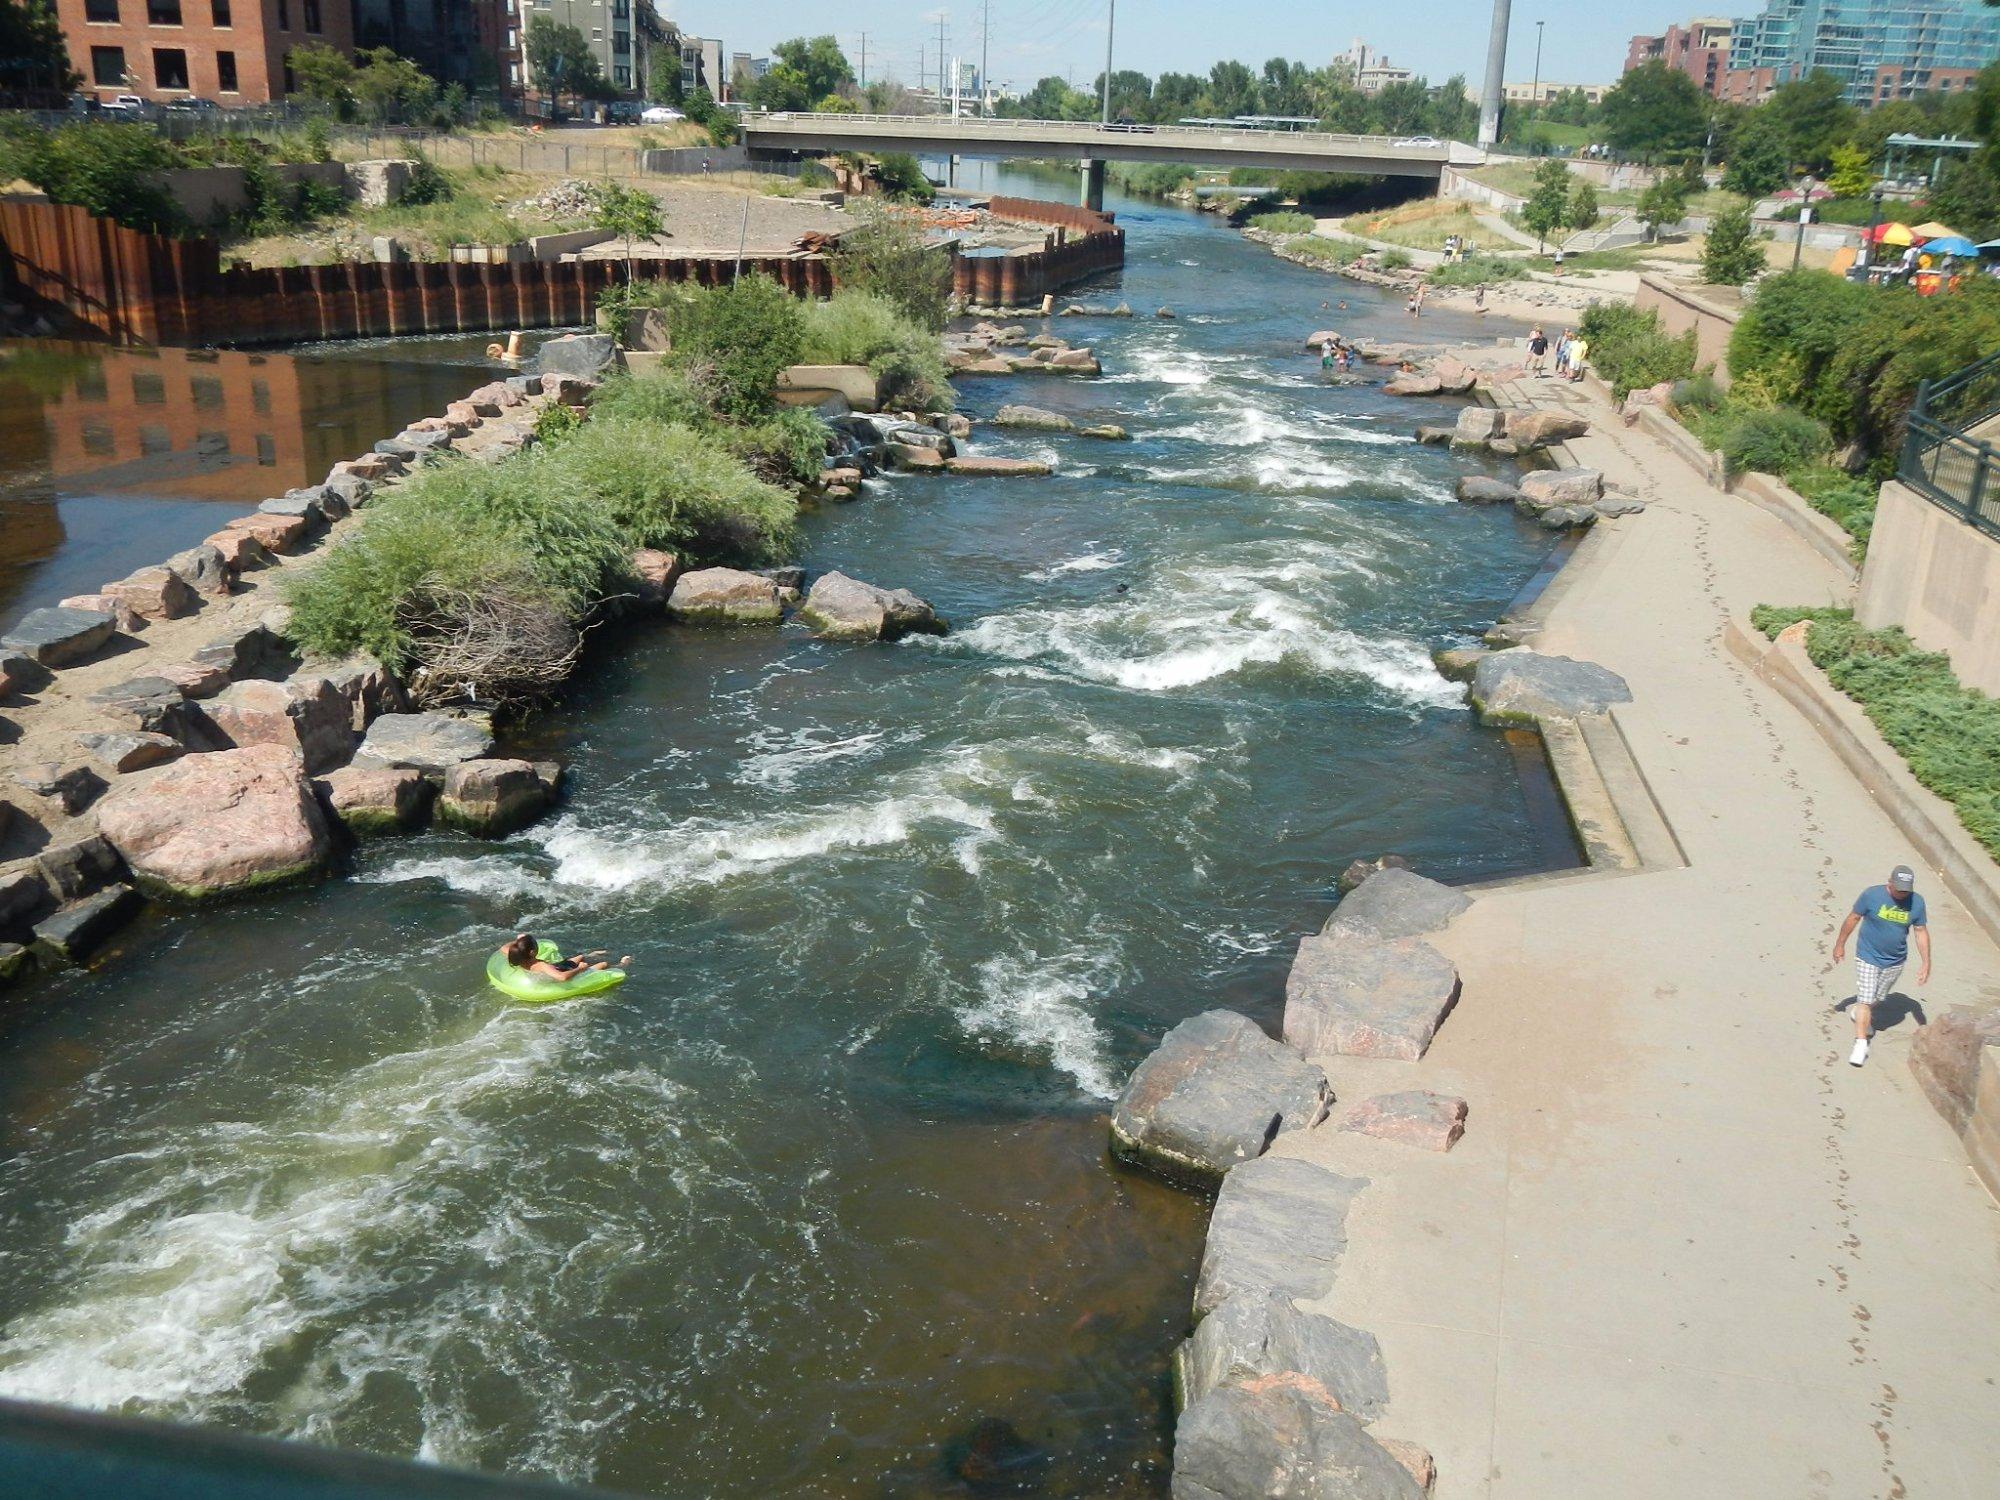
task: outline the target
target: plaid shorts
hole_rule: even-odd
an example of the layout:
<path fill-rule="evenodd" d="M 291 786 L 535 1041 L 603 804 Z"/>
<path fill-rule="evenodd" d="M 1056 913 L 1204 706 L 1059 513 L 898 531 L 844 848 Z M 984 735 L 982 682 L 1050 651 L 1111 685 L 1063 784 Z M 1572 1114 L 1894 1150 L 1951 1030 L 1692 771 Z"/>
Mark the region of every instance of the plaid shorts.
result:
<path fill-rule="evenodd" d="M 1891 995 L 1905 966 L 1900 964 L 1890 967 L 1879 967 L 1857 958 L 1855 962 L 1856 986 L 1856 1004 L 1872 1006 Z"/>

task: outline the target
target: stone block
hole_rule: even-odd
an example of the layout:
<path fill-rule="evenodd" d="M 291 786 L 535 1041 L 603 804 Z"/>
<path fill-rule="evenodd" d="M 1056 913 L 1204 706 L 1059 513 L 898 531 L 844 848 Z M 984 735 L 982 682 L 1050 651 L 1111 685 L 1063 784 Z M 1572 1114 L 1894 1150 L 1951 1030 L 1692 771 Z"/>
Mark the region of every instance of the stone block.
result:
<path fill-rule="evenodd" d="M 1469 698 L 1486 723 L 1523 724 L 1572 721 L 1581 716 L 1606 712 L 1613 705 L 1632 701 L 1629 687 L 1619 675 L 1593 663 L 1516 648 L 1482 656 L 1474 671 Z"/>
<path fill-rule="evenodd" d="M 1481 475 L 1463 475 L 1456 482 L 1456 497 L 1463 503 L 1479 505 L 1494 504 L 1513 504 L 1521 498 L 1521 493 L 1517 487 L 1504 481 Z"/>
<path fill-rule="evenodd" d="M 233 683 L 202 707 L 219 741 L 235 750 L 255 745 L 278 746 L 298 753 L 308 771 L 317 771 L 345 760 L 353 748 L 352 708 L 325 677 L 301 676 L 281 683 L 254 679 Z"/>
<path fill-rule="evenodd" d="M 1008 457 L 981 455 L 962 455 L 946 459 L 944 466 L 951 474 L 970 477 L 1038 477 L 1048 475 L 1054 471 L 1052 465 L 1044 461 Z"/>
<path fill-rule="evenodd" d="M 1265 1156 L 1232 1168 L 1225 1176 L 1213 1210 L 1195 1292 L 1194 1310 L 1202 1318 L 1237 1295 L 1278 1293 L 1294 1299 L 1317 1299 L 1332 1288 L 1346 1245 L 1346 1216 L 1355 1196 L 1368 1185 L 1366 1179 L 1346 1177 L 1295 1157 Z"/>
<path fill-rule="evenodd" d="M 54 677 L 48 668 L 21 651 L 0 643 L 0 699 L 15 694 L 37 692 L 48 686 Z"/>
<path fill-rule="evenodd" d="M 1524 450 L 1583 437 L 1589 432 L 1590 424 L 1586 417 L 1569 411 L 1549 409 L 1508 412 L 1503 435 Z"/>
<path fill-rule="evenodd" d="M 219 548 L 209 543 L 203 543 L 175 554 L 166 561 L 165 568 L 183 580 L 196 594 L 206 597 L 221 597 L 230 592 L 234 582 L 234 574 Z"/>
<path fill-rule="evenodd" d="M 75 815 L 93 802 L 105 789 L 106 783 L 89 764 L 77 762 L 35 762 L 18 766 L 11 779 L 26 791 L 55 805 L 66 815 Z"/>
<path fill-rule="evenodd" d="M 11 984 L 25 977 L 34 961 L 30 950 L 21 944 L 12 942 L 0 942 L 0 986 Z"/>
<path fill-rule="evenodd" d="M 1602 497 L 1602 475 L 1598 470 L 1586 468 L 1532 470 L 1523 476 L 1518 486 L 1524 503 L 1536 509 L 1552 506 L 1591 506 Z"/>
<path fill-rule="evenodd" d="M 1454 429 L 1454 440 L 1482 444 L 1501 434 L 1507 415 L 1499 410 L 1474 406 L 1458 412 Z"/>
<path fill-rule="evenodd" d="M 61 668 L 87 660 L 108 643 L 117 625 L 112 613 L 55 607 L 31 610 L 0 638 L 0 651 L 14 653 L 43 668 Z"/>
<path fill-rule="evenodd" d="M 28 937 L 33 921 L 54 905 L 57 899 L 33 860 L 0 868 L 0 937 Z"/>
<path fill-rule="evenodd" d="M 1386 940 L 1417 936 L 1439 930 L 1470 906 L 1472 900 L 1461 892 L 1408 870 L 1390 867 L 1372 876 L 1341 902 L 1322 930 L 1327 935 L 1347 935 Z"/>
<path fill-rule="evenodd" d="M 162 565 L 137 569 L 124 579 L 104 585 L 100 592 L 124 600 L 134 612 L 149 620 L 179 619 L 200 609 L 201 598 L 186 580 Z"/>
<path fill-rule="evenodd" d="M 489 727 L 474 721 L 437 712 L 383 714 L 371 724 L 356 757 L 357 763 L 417 769 L 441 779 L 450 766 L 490 756 L 494 741 Z"/>
<path fill-rule="evenodd" d="M 1325 1117 L 1333 1096 L 1323 1070 L 1269 1037 L 1250 1019 L 1224 1009 L 1196 1015 L 1176 1025 L 1133 1073 L 1114 1109 L 1110 1126 L 1113 1154 L 1175 1181 L 1212 1191 L 1232 1167 L 1260 1156 L 1282 1131 L 1311 1128 Z"/>
<path fill-rule="evenodd" d="M 639 601 L 648 607 L 659 608 L 664 606 L 683 570 L 680 560 L 675 554 L 657 549 L 640 548 L 634 551 L 631 561 L 631 568 Z"/>
<path fill-rule="evenodd" d="M 322 487 L 328 496 L 336 499 L 350 511 L 365 506 L 373 497 L 375 490 L 374 482 L 357 474 L 336 471 L 330 475 Z"/>
<path fill-rule="evenodd" d="M 1181 1407 L 1189 1406 L 1219 1387 L 1288 1372 L 1302 1374 L 1329 1392 L 1341 1408 L 1364 1421 L 1376 1421 L 1388 1403 L 1386 1371 L 1375 1336 L 1320 1314 L 1300 1310 L 1287 1295 L 1268 1291 L 1244 1293 L 1226 1300 L 1198 1324 L 1193 1335 L 1178 1347 L 1175 1358 L 1176 1393 Z"/>
<path fill-rule="evenodd" d="M 1418 1060 L 1458 997 L 1459 981 L 1455 967 L 1431 945 L 1415 937 L 1385 941 L 1342 935 L 1304 937 L 1287 980 L 1283 1030 L 1285 1041 L 1308 1056 L 1343 1055 Z"/>
<path fill-rule="evenodd" d="M 1410 870 L 1412 866 L 1408 859 L 1396 853 L 1385 853 L 1372 860 L 1356 859 L 1349 864 L 1336 879 L 1335 886 L 1336 892 L 1343 897 L 1350 894 L 1375 875 L 1386 869 Z"/>
<path fill-rule="evenodd" d="M 314 788 L 327 812 L 357 838 L 410 830 L 421 826 L 427 817 L 433 793 L 432 784 L 422 771 L 413 768 L 354 765 L 333 770 L 314 782 Z"/>
<path fill-rule="evenodd" d="M 148 622 L 134 611 L 123 597 L 100 593 L 71 596 L 58 601 L 59 608 L 111 614 L 115 620 L 117 631 L 130 635 L 136 635 L 145 629 Z"/>
<path fill-rule="evenodd" d="M 994 425 L 1029 430 L 1068 433 L 1076 430 L 1076 423 L 1066 415 L 1023 404 L 1004 404 L 992 419 Z"/>
<path fill-rule="evenodd" d="M 594 381 L 613 364 L 617 354 L 616 346 L 610 335 L 589 333 L 560 335 L 543 341 L 536 354 L 538 373 L 546 380 L 551 376 L 566 376 Z"/>
<path fill-rule="evenodd" d="M 263 500 L 258 507 L 259 514 L 297 520 L 303 523 L 304 531 L 309 534 L 322 528 L 327 522 L 327 513 L 319 498 L 306 494 L 290 494 Z"/>
<path fill-rule="evenodd" d="M 668 597 L 668 614 L 684 623 L 723 625 L 756 624 L 777 624 L 782 614 L 777 585 L 771 580 L 756 573 L 728 568 L 709 568 L 684 572 L 675 583 Z"/>
<path fill-rule="evenodd" d="M 98 890 L 122 876 L 124 866 L 119 853 L 110 842 L 100 835 L 93 834 L 46 848 L 32 858 L 32 867 L 50 894 L 59 902 L 75 901 Z"/>
<path fill-rule="evenodd" d="M 36 957 L 48 965 L 79 965 L 88 961 L 113 935 L 136 915 L 141 904 L 137 893 L 129 885 L 115 884 L 84 898 L 66 904 L 35 925 L 33 947 Z"/>
<path fill-rule="evenodd" d="M 1424 1091 L 1407 1091 L 1373 1097 L 1352 1108 L 1343 1116 L 1339 1128 L 1436 1152 L 1448 1152 L 1463 1134 L 1468 1108 L 1465 1099 Z"/>
<path fill-rule="evenodd" d="M 205 544 L 215 549 L 228 567 L 237 574 L 270 565 L 273 557 L 271 550 L 258 538 L 247 530 L 227 528 L 210 536 Z"/>
<path fill-rule="evenodd" d="M 275 554 L 287 554 L 297 551 L 307 540 L 309 528 L 304 515 L 278 515 L 261 511 L 234 519 L 227 524 L 225 530 L 245 533 L 251 536 L 268 551 Z"/>
<path fill-rule="evenodd" d="M 1177 1426 L 1171 1487 L 1173 1500 L 1422 1500 L 1423 1493 L 1408 1471 L 1316 1383 L 1294 1371 L 1221 1387 L 1187 1408 Z"/>
<path fill-rule="evenodd" d="M 440 823 L 481 837 L 501 837 L 533 822 L 549 806 L 551 789 L 533 764 L 514 759 L 476 759 L 453 765 L 446 773 L 437 808 Z"/>
<path fill-rule="evenodd" d="M 84 752 L 116 774 L 124 774 L 176 759 L 184 753 L 186 747 L 167 735 L 148 732 L 82 733 L 76 741 Z"/>
<path fill-rule="evenodd" d="M 141 886 L 162 895 L 197 898 L 244 891 L 310 874 L 324 867 L 331 849 L 325 821 L 298 753 L 279 744 L 261 744 L 187 757 L 138 782 L 118 788 L 103 800 L 98 816 L 102 835 L 124 858 Z"/>
<path fill-rule="evenodd" d="M 823 638 L 841 640 L 893 640 L 910 633 L 941 634 L 946 630 L 930 604 L 907 590 L 885 590 L 835 571 L 818 577 L 800 612 L 800 619 Z"/>

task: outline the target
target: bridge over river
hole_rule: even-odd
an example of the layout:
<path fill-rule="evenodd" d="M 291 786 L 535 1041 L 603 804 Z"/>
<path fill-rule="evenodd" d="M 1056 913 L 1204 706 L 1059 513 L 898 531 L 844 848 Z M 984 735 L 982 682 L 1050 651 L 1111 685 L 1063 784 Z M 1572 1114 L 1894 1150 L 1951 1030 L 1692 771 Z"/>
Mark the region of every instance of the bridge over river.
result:
<path fill-rule="evenodd" d="M 902 151 L 917 155 L 1022 158 L 1075 157 L 1085 162 L 1082 196 L 1085 207 L 1101 207 L 1105 161 L 1170 161 L 1215 168 L 1249 167 L 1438 178 L 1446 165 L 1476 166 L 1487 159 L 1478 147 L 1431 139 L 1183 125 L 1157 126 L 1015 119 L 828 113 L 747 114 L 743 120 L 743 143 L 756 155 L 818 154 L 836 151 Z"/>

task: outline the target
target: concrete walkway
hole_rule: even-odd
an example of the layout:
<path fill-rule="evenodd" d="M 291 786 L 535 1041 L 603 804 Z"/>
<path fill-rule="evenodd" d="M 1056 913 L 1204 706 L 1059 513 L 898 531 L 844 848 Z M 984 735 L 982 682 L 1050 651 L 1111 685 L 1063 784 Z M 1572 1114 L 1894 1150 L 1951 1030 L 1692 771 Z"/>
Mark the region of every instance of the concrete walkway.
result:
<path fill-rule="evenodd" d="M 1393 1401 L 1379 1430 L 1427 1443 L 1438 1458 L 1438 1497 L 1619 1497 L 1980 1498 L 2000 1495 L 2000 1213 L 1907 1071 L 1915 1016 L 1885 1004 L 1874 1055 L 1863 1070 L 1848 1067 L 1850 966 L 1829 966 L 1830 934 L 1855 894 L 1910 851 L 1805 720 L 1730 659 L 1718 638 L 1725 620 L 1760 602 L 1829 603 L 1849 591 L 1837 571 L 1773 516 L 1706 486 L 1664 448 L 1592 402 L 1593 435 L 1571 445 L 1582 460 L 1635 484 L 1652 508 L 1611 528 L 1565 578 L 1538 649 L 1600 661 L 1627 677 L 1636 700 L 1615 717 L 1689 862 L 1685 869 L 1544 878 L 1489 889 L 1439 940 L 1463 973 L 1462 999 L 1421 1064 L 1322 1057 L 1342 1101 L 1329 1125 L 1276 1147 L 1373 1180 L 1350 1216 L 1347 1261 L 1324 1311 L 1378 1333 Z M 2000 999 L 2000 954 L 1921 866 L 1937 952 L 1933 983 L 1902 986 L 1918 1011 Z M 1377 1091 L 1434 1088 L 1470 1101 L 1466 1137 L 1444 1157 L 1332 1129 L 1347 1106 Z M 1547 382 L 1537 398 L 1584 405 L 1582 389 Z"/>

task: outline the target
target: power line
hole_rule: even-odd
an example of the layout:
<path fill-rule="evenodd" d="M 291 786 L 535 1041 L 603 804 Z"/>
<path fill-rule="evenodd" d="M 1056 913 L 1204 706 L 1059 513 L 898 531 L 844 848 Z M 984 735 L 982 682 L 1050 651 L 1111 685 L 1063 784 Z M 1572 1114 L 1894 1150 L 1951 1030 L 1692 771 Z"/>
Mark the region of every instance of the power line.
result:
<path fill-rule="evenodd" d="M 867 86 L 867 45 L 870 34 L 864 31 L 859 34 L 859 87 L 865 90 Z"/>

